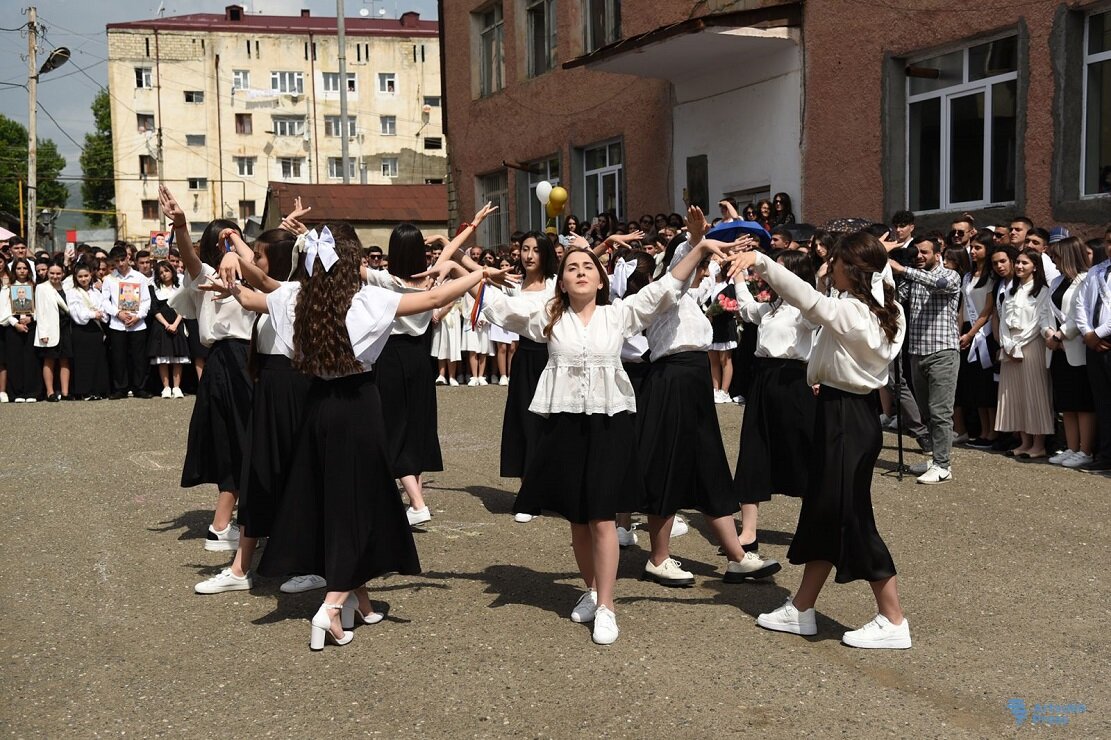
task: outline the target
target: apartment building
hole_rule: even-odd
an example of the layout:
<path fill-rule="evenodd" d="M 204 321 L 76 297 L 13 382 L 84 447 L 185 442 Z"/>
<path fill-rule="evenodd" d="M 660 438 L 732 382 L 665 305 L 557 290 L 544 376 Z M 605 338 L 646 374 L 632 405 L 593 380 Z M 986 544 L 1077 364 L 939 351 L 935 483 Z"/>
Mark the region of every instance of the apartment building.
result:
<path fill-rule="evenodd" d="M 117 209 L 127 214 L 128 239 L 142 237 L 161 226 L 156 192 L 160 182 L 172 188 L 186 212 L 194 233 L 218 216 L 245 222 L 262 214 L 270 182 L 315 184 L 342 183 L 345 168 L 352 184 L 441 184 L 446 176 L 446 148 L 442 120 L 438 24 L 411 12 L 394 19 L 345 18 L 346 80 L 340 81 L 337 26 L 335 17 L 256 15 L 230 4 L 223 14 L 202 13 L 114 24 L 107 26 Z M 340 84 L 346 85 L 348 112 L 346 132 L 340 117 Z M 342 136 L 348 137 L 348 161 L 342 158 Z"/>

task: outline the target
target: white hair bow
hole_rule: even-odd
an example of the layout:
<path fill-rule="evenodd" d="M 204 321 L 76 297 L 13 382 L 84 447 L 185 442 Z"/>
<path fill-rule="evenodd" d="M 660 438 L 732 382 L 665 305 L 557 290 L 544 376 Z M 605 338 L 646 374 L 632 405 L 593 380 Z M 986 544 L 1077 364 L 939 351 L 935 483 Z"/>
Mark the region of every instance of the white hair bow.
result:
<path fill-rule="evenodd" d="M 305 266 L 306 271 L 311 278 L 315 261 L 319 255 L 325 272 L 329 272 L 339 258 L 335 248 L 335 241 L 329 229 L 326 225 L 319 233 L 315 229 L 305 234 L 305 251 L 306 255 Z"/>
<path fill-rule="evenodd" d="M 880 272 L 873 272 L 870 283 L 870 292 L 872 296 L 881 307 L 885 304 L 885 299 L 883 286 L 885 283 L 894 287 L 895 284 L 890 264 L 886 264 Z"/>
<path fill-rule="evenodd" d="M 613 297 L 618 298 L 622 298 L 626 292 L 628 279 L 635 271 L 638 262 L 634 259 L 617 259 L 610 282 L 610 290 Z"/>

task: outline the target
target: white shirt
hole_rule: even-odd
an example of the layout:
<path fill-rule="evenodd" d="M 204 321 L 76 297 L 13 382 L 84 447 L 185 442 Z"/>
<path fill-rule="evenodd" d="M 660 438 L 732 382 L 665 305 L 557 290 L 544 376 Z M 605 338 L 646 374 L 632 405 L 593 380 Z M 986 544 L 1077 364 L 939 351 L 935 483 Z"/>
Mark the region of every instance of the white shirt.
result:
<path fill-rule="evenodd" d="M 224 339 L 250 340 L 256 314 L 243 308 L 235 299 L 230 297 L 213 301 L 214 294 L 200 290 L 199 287 L 209 282 L 208 278 L 216 276 L 216 270 L 207 264 L 202 264 L 202 270 L 194 280 L 188 272 L 183 276 L 182 288 L 169 299 L 169 306 L 186 318 L 194 318 L 198 321 L 200 343 L 207 348 Z"/>
<path fill-rule="evenodd" d="M 66 294 L 68 307 L 71 318 L 77 325 L 85 325 L 94 320 L 97 312 L 102 310 L 103 297 L 100 291 L 90 285 L 87 292 L 76 286 L 71 290 L 67 290 Z"/>
<path fill-rule="evenodd" d="M 677 304 L 666 310 L 645 331 L 651 350 L 650 360 L 655 361 L 666 356 L 688 351 L 707 351 L 712 343 L 713 337 L 712 325 L 699 306 L 698 301 L 688 293 L 683 293 Z M 678 262 L 682 260 L 691 249 L 689 242 L 685 242 L 676 249 L 668 270 L 673 269 Z M 693 273 L 685 285 L 689 289 L 694 278 Z"/>
<path fill-rule="evenodd" d="M 1051 294 L 1048 286 L 1043 286 L 1036 297 L 1032 295 L 1033 279 L 1019 285 L 1015 294 L 1011 295 L 1008 288 L 999 309 L 1000 344 L 1003 354 L 1016 359 L 1024 357 L 1021 348 L 1039 335 L 1044 336 L 1056 328 L 1051 307 Z"/>
<path fill-rule="evenodd" d="M 1077 294 L 1073 308 L 1074 321 L 1078 334 L 1082 337 L 1092 331 L 1105 340 L 1111 336 L 1111 269 L 1111 261 L 1105 261 L 1092 267 L 1087 274 Z M 1101 303 L 1099 324 L 1095 324 L 1097 303 Z"/>
<path fill-rule="evenodd" d="M 893 341 L 889 341 L 877 318 L 863 302 L 845 292 L 834 298 L 824 296 L 797 276 L 761 253 L 757 258 L 755 269 L 784 301 L 798 308 L 803 319 L 821 327 L 809 359 L 807 374 L 808 383 L 827 385 L 849 393 L 864 394 L 886 385 L 889 365 L 898 355 L 905 336 L 906 324 L 902 309 L 898 309 L 897 331 Z"/>
<path fill-rule="evenodd" d="M 400 294 L 424 292 L 426 288 L 409 286 L 400 279 L 384 270 L 366 270 L 367 284 Z M 432 320 L 432 311 L 429 311 L 402 317 L 396 317 L 391 331 L 393 335 L 402 334 L 413 336 L 422 336 L 427 330 Z"/>
<path fill-rule="evenodd" d="M 792 360 L 805 362 L 809 361 L 818 327 L 803 317 L 799 309 L 779 299 L 773 302 L 758 303 L 752 296 L 745 281 L 734 281 L 736 295 L 740 305 L 740 316 L 746 322 L 758 325 L 756 349 L 754 355 L 758 357 Z"/>
<path fill-rule="evenodd" d="M 397 308 L 401 298 L 401 293 L 372 286 L 365 286 L 353 296 L 345 321 L 349 339 L 356 358 L 364 372 L 371 369 L 385 346 L 395 321 Z M 292 358 L 294 354 L 294 331 L 296 306 L 301 286 L 300 282 L 285 282 L 277 289 L 267 295 L 267 305 L 274 336 L 273 354 L 281 354 Z"/>
<path fill-rule="evenodd" d="M 1063 338 L 1062 342 L 1067 362 L 1072 366 L 1086 366 L 1086 349 L 1083 339 L 1076 326 L 1074 308 L 1079 298 L 1080 291 L 1087 273 L 1082 271 L 1071 282 L 1063 293 L 1060 310 L 1052 302 L 1052 295 L 1059 289 L 1061 282 L 1065 279 L 1063 275 L 1059 276 L 1049 287 L 1051 299 L 1050 307 L 1059 330 Z M 1052 359 L 1052 350 L 1046 349 L 1047 368 Z"/>
<path fill-rule="evenodd" d="M 125 277 L 118 270 L 114 270 L 104 278 L 101 289 L 102 299 L 101 309 L 110 317 L 109 328 L 118 331 L 141 331 L 147 329 L 146 317 L 150 309 L 150 301 L 149 280 L 135 269 L 130 269 Z M 139 298 L 139 309 L 135 313 L 141 318 L 128 328 L 118 317 L 121 290 L 131 296 L 137 291 Z"/>
<path fill-rule="evenodd" d="M 550 338 L 542 336 L 550 317 L 546 307 L 521 296 L 507 297 L 495 292 L 488 294 L 489 300 L 483 311 L 489 321 L 537 341 L 548 343 L 548 361 L 541 375 L 529 411 L 545 417 L 553 413 L 604 414 L 610 416 L 623 412 L 636 413 L 636 401 L 631 383 L 621 364 L 621 351 L 625 338 L 642 331 L 677 302 L 687 287 L 669 274 L 628 298 L 614 304 L 597 306 L 588 324 L 584 326 L 578 316 L 567 309 L 553 327 Z"/>

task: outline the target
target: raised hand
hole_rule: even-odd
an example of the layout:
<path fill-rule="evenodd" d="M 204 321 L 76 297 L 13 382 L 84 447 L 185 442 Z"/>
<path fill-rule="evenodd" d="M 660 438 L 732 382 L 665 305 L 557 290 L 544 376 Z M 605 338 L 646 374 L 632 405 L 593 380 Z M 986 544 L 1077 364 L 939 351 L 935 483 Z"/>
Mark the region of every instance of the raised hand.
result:
<path fill-rule="evenodd" d="M 688 208 L 687 225 L 690 235 L 690 244 L 695 245 L 702 239 L 706 232 L 708 227 L 702 210 L 697 205 L 693 205 Z"/>
<path fill-rule="evenodd" d="M 219 277 L 225 285 L 230 285 L 239 281 L 242 277 L 238 255 L 233 252 L 228 252 L 222 258 L 217 271 Z"/>
<path fill-rule="evenodd" d="M 726 260 L 731 263 L 728 274 L 729 278 L 733 278 L 738 274 L 750 269 L 756 264 L 758 253 L 754 251 L 738 252 Z"/>
<path fill-rule="evenodd" d="M 492 201 L 488 201 L 475 215 L 472 224 L 476 227 L 484 220 L 499 208 L 496 206 L 492 205 Z"/>
<path fill-rule="evenodd" d="M 185 226 L 187 221 L 183 210 L 165 185 L 159 185 L 159 200 L 161 209 L 166 218 L 176 227 Z"/>
<path fill-rule="evenodd" d="M 438 234 L 434 234 L 426 237 L 424 241 L 426 246 L 433 246 L 440 245 L 441 247 L 446 246 L 449 242 L 446 236 Z"/>
<path fill-rule="evenodd" d="M 446 261 L 435 264 L 426 271 L 412 275 L 412 280 L 417 280 L 423 278 L 428 278 L 433 282 L 439 282 L 454 275 L 457 270 L 463 270 L 462 266 L 453 261 Z"/>

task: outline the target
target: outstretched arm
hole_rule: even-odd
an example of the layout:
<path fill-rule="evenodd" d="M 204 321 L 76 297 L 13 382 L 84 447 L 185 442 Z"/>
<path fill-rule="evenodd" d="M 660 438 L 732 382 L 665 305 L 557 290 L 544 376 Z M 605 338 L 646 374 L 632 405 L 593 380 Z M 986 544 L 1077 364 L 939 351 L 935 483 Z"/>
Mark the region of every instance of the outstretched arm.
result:
<path fill-rule="evenodd" d="M 203 270 L 203 264 L 194 248 L 189 232 L 188 224 L 183 210 L 165 185 L 159 185 L 159 199 L 162 210 L 167 219 L 172 223 L 175 239 L 183 264 L 190 275 L 191 279 L 196 280 Z"/>
<path fill-rule="evenodd" d="M 414 293 L 407 293 L 402 295 L 396 312 L 397 317 L 421 313 L 450 304 L 490 275 L 504 274 L 504 270 L 497 271 L 479 271 L 466 273 L 457 278 L 425 291 Z"/>
<path fill-rule="evenodd" d="M 472 221 L 463 225 L 463 227 L 453 240 L 450 241 L 443 249 L 437 263 L 452 259 L 452 255 L 464 244 L 477 229 L 484 219 L 496 211 L 497 207 L 493 206 L 491 202 L 487 202 L 475 215 Z M 469 269 L 471 265 L 467 265 Z"/>

